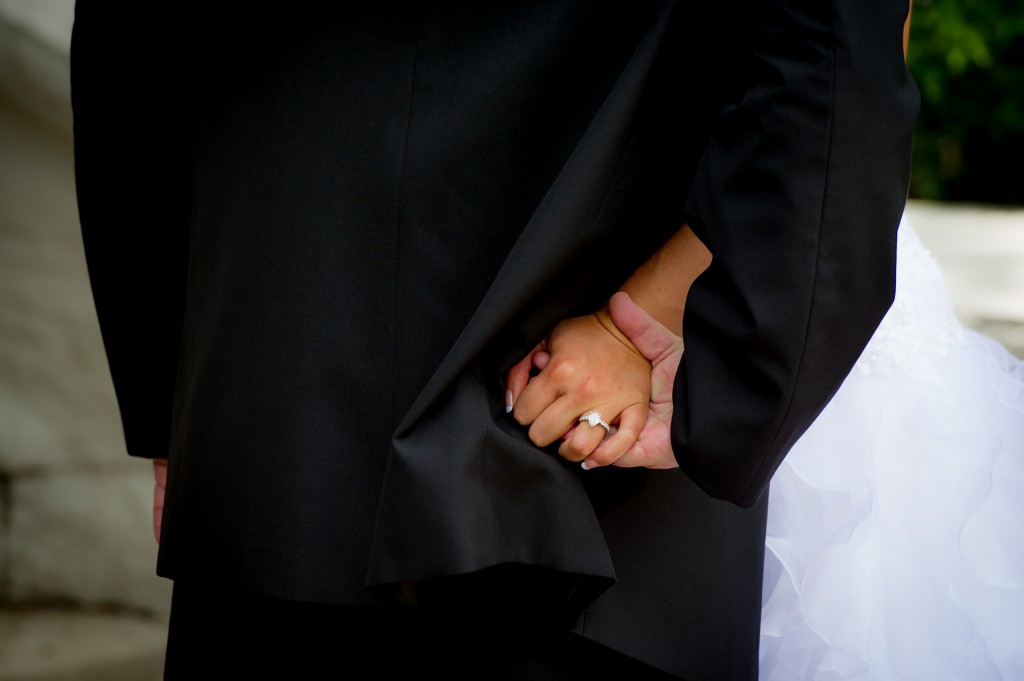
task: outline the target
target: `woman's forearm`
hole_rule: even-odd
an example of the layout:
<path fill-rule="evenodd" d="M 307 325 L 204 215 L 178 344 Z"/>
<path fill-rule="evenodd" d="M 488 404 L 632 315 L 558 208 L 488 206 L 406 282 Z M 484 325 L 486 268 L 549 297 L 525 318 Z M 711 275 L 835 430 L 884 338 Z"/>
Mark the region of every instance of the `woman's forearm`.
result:
<path fill-rule="evenodd" d="M 642 308 L 652 315 L 656 320 L 675 333 L 681 336 L 683 311 L 687 294 L 694 281 L 710 264 L 712 256 L 709 250 L 685 224 L 620 287 Z"/>

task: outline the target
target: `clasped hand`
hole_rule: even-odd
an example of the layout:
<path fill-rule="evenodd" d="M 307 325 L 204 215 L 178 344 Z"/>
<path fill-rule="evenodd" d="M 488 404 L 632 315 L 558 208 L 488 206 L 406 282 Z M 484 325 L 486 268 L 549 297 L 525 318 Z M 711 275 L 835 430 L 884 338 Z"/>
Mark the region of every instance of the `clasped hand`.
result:
<path fill-rule="evenodd" d="M 672 385 L 682 353 L 682 339 L 657 322 L 621 291 L 610 299 L 607 309 L 593 314 L 562 321 L 552 333 L 507 373 L 507 402 L 517 422 L 529 427 L 529 439 L 541 447 L 563 438 L 558 454 L 569 460 L 581 462 L 584 470 L 608 464 L 627 467 L 672 468 L 678 465 L 671 447 Z M 579 421 L 582 415 L 597 410 L 611 429 Z M 540 373 L 529 377 L 534 368 Z"/>

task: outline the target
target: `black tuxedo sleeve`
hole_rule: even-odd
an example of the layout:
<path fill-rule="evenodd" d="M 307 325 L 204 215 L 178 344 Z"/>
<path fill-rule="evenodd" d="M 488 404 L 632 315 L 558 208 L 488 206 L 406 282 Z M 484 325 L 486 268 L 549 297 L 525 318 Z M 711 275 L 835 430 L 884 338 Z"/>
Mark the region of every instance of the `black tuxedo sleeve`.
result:
<path fill-rule="evenodd" d="M 754 4 L 757 12 L 742 43 L 727 48 L 745 51 L 738 70 L 742 83 L 721 112 L 694 179 L 687 202 L 688 223 L 713 253 L 713 262 L 689 293 L 684 321 L 685 355 L 674 388 L 673 446 L 682 469 L 709 494 L 749 507 L 758 500 L 785 454 L 835 393 L 893 300 L 896 230 L 906 198 L 912 130 L 918 107 L 918 92 L 904 65 L 901 30 L 909 8 L 906 0 L 786 0 Z"/>
<path fill-rule="evenodd" d="M 129 10 L 121 3 L 78 0 L 71 49 L 71 74 L 76 180 L 82 235 L 98 317 L 122 418 L 128 451 L 131 455 L 154 458 L 167 457 L 174 383 L 180 350 L 191 203 L 191 147 L 182 104 L 180 56 L 185 40 L 174 40 L 174 22 L 166 11 L 136 6 Z"/>

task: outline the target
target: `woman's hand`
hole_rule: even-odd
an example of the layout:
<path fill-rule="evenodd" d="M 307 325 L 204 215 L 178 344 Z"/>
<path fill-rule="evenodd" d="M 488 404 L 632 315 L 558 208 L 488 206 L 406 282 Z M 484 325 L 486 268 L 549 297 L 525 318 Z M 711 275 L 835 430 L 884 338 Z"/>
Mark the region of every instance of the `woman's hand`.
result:
<path fill-rule="evenodd" d="M 565 320 L 555 327 L 549 337 L 509 371 L 507 379 L 509 405 L 518 423 L 530 426 L 529 438 L 540 447 L 565 437 L 558 451 L 566 459 L 583 462 L 584 469 L 614 463 L 634 445 L 648 418 L 651 386 L 651 365 L 615 325 L 606 310 L 594 314 Z M 579 423 L 580 416 L 595 410 L 613 427 L 608 437 L 603 426 Z M 530 380 L 531 367 L 541 369 L 540 374 Z"/>
<path fill-rule="evenodd" d="M 519 424 L 530 425 L 530 439 L 541 447 L 563 437 L 559 453 L 569 460 L 582 461 L 584 469 L 607 464 L 661 468 L 677 467 L 669 437 L 672 412 L 672 385 L 682 353 L 682 313 L 690 286 L 711 262 L 712 254 L 685 224 L 623 284 L 622 290 L 610 299 L 608 309 L 588 316 L 562 321 L 550 336 L 508 372 L 506 402 Z M 616 427 L 607 439 L 603 427 L 578 424 L 580 416 L 594 410 Z M 531 368 L 540 369 L 540 375 L 530 380 Z"/>

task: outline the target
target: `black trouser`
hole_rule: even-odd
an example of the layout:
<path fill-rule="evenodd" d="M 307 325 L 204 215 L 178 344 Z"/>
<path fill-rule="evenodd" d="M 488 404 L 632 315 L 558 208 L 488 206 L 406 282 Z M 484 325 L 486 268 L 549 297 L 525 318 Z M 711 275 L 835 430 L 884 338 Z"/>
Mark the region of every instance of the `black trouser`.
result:
<path fill-rule="evenodd" d="M 536 636 L 524 631 L 522 636 L 496 635 L 470 622 L 459 625 L 444 623 L 406 607 L 360 608 L 282 600 L 179 581 L 174 585 L 165 673 L 165 679 L 382 679 L 397 678 L 575 680 L 593 681 L 600 678 L 669 679 L 674 677 L 576 635 L 565 633 Z"/>

